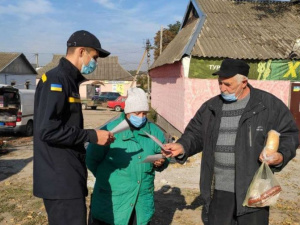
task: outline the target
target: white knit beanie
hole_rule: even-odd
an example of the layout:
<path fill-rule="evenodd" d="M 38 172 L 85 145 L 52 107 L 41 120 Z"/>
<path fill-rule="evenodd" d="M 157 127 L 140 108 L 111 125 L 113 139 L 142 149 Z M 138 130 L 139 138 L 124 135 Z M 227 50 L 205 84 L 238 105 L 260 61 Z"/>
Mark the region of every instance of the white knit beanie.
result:
<path fill-rule="evenodd" d="M 146 94 L 142 89 L 138 88 L 129 88 L 128 91 L 127 98 L 125 102 L 125 106 L 124 110 L 125 114 L 133 112 L 136 112 L 149 111 L 149 107 Z"/>

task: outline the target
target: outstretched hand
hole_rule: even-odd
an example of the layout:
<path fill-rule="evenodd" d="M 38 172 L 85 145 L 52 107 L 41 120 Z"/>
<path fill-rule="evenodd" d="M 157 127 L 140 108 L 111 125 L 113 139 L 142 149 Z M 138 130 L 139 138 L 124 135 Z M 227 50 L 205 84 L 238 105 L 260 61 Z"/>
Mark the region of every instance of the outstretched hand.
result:
<path fill-rule="evenodd" d="M 178 143 L 169 143 L 164 145 L 164 149 L 161 150 L 163 151 L 161 151 L 164 156 L 168 158 L 171 157 L 175 157 L 181 154 L 184 154 L 184 149 L 182 145 Z"/>
<path fill-rule="evenodd" d="M 110 131 L 100 130 L 96 130 L 98 140 L 97 143 L 99 145 L 108 145 L 114 142 L 115 138 L 113 134 L 114 133 L 108 132 Z"/>

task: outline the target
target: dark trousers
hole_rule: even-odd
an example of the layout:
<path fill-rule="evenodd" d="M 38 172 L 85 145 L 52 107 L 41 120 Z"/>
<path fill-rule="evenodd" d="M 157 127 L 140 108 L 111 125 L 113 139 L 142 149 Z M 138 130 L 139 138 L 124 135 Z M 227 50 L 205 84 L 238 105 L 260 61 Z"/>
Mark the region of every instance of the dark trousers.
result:
<path fill-rule="evenodd" d="M 48 219 L 49 225 L 85 225 L 87 224 L 86 219 L 87 215 L 86 208 L 85 198 L 81 198 L 79 199 L 59 199 L 55 200 L 49 199 L 43 199 L 47 214 L 48 214 Z"/>
<path fill-rule="evenodd" d="M 212 201 L 209 208 L 208 225 L 252 225 L 268 225 L 269 215 L 269 207 L 264 207 L 257 211 L 240 216 L 236 216 L 236 205 L 235 194 L 230 192 L 215 190 Z"/>

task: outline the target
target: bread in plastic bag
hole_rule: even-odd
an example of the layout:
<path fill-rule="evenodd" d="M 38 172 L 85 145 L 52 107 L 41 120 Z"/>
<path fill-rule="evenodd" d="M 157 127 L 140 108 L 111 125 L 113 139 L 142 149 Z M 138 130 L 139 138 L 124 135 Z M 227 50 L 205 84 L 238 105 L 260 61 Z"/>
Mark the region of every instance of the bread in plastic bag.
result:
<path fill-rule="evenodd" d="M 254 176 L 254 177 L 248 189 L 245 199 L 243 203 L 243 206 L 254 207 L 262 207 L 274 205 L 277 201 L 282 190 L 280 185 L 268 165 L 264 162 L 263 162 L 258 170 Z"/>
<path fill-rule="evenodd" d="M 268 134 L 264 149 L 263 150 L 264 157 L 267 161 L 271 159 L 270 156 L 268 157 L 269 154 L 270 155 L 278 151 L 279 143 L 279 141 L 280 133 L 274 130 L 270 130 L 268 133 Z"/>

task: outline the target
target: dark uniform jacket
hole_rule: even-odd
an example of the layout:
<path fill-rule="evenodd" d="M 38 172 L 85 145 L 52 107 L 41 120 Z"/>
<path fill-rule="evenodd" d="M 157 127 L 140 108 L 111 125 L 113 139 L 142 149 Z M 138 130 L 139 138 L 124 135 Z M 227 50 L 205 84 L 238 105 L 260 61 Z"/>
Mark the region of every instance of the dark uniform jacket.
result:
<path fill-rule="evenodd" d="M 273 129 L 280 133 L 280 140 L 279 151 L 283 156 L 283 164 L 279 167 L 270 167 L 274 171 L 279 171 L 286 166 L 289 161 L 295 156 L 297 148 L 299 144 L 298 131 L 296 124 L 289 110 L 282 101 L 271 94 L 261 90 L 256 89 L 249 85 L 250 89 L 250 99 L 240 119 L 236 139 L 235 147 L 236 179 L 235 183 L 237 210 L 237 215 L 242 215 L 259 209 L 255 208 L 250 208 L 242 206 L 248 188 L 256 171 L 257 171 L 260 165 L 259 156 L 263 149 L 268 131 Z M 202 157 L 200 183 L 200 189 L 202 200 L 205 202 L 203 210 L 207 213 L 211 199 L 211 190 L 213 182 L 214 170 L 214 157 L 221 119 L 223 101 L 220 95 L 209 100 L 203 104 L 189 123 L 178 143 L 182 144 L 186 153 L 184 158 L 177 160 L 182 163 L 190 156 L 202 151 Z"/>
<path fill-rule="evenodd" d="M 87 171 L 85 163 L 85 153 L 84 142 L 97 143 L 97 138 L 96 131 L 91 129 L 87 130 L 83 130 L 83 118 L 80 100 L 79 89 L 79 83 L 85 79 L 77 68 L 70 62 L 66 59 L 62 58 L 58 66 L 43 75 L 37 86 L 34 105 L 34 153 L 33 190 L 35 196 L 47 199 L 68 199 L 81 198 L 87 195 L 87 189 L 86 185 L 87 179 Z"/>

